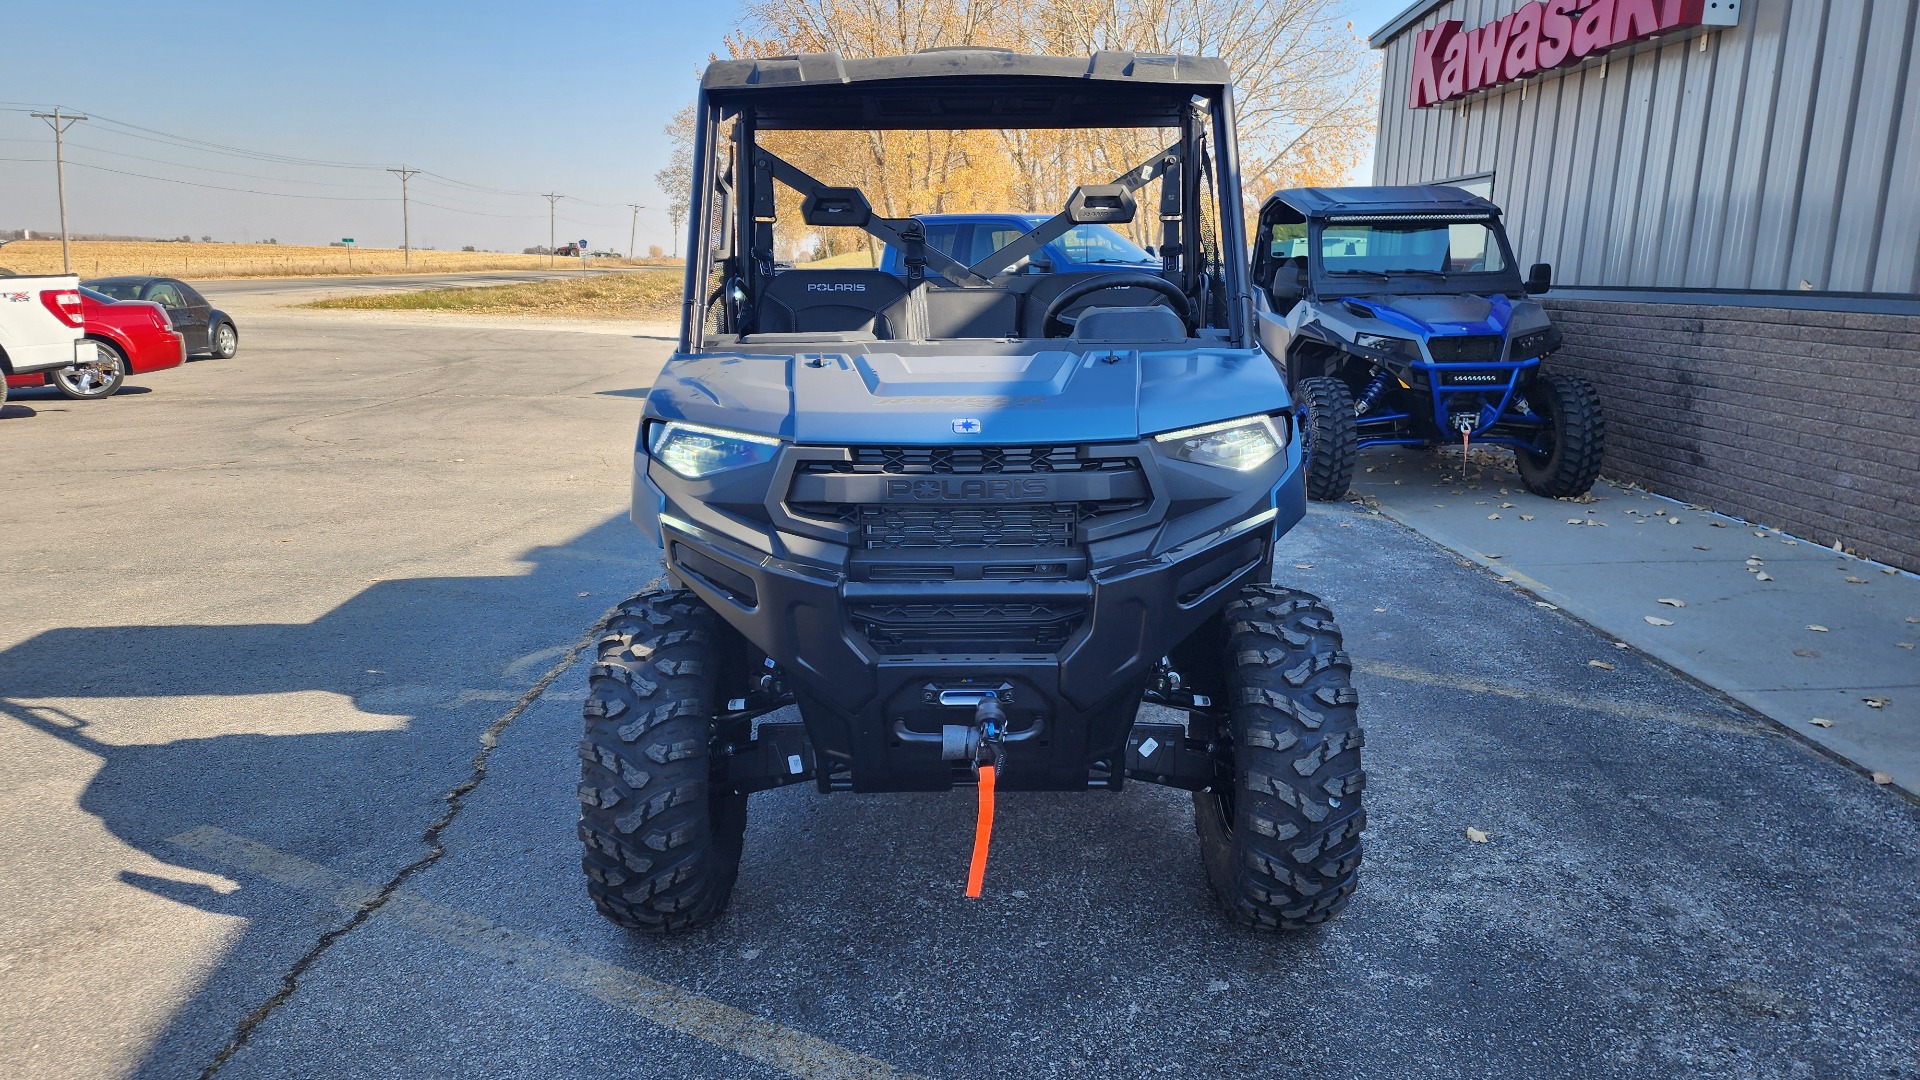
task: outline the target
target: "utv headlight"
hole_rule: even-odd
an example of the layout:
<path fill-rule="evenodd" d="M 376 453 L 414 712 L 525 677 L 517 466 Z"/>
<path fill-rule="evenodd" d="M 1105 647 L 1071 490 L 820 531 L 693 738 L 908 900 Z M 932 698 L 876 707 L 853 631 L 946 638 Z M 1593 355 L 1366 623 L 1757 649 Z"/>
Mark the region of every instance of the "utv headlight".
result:
<path fill-rule="evenodd" d="M 1287 434 L 1285 423 L 1263 414 L 1155 435 L 1154 439 L 1168 456 L 1193 463 L 1244 471 L 1255 469 L 1277 455 L 1286 446 Z"/>
<path fill-rule="evenodd" d="M 1411 339 L 1397 336 L 1368 333 L 1360 333 L 1355 336 L 1355 342 L 1359 347 L 1414 357 L 1419 357 L 1419 346 Z"/>
<path fill-rule="evenodd" d="M 699 479 L 727 470 L 764 463 L 773 459 L 781 445 L 781 440 L 775 437 L 712 428 L 671 420 L 655 427 L 651 433 L 649 454 L 676 474 L 687 479 Z"/>

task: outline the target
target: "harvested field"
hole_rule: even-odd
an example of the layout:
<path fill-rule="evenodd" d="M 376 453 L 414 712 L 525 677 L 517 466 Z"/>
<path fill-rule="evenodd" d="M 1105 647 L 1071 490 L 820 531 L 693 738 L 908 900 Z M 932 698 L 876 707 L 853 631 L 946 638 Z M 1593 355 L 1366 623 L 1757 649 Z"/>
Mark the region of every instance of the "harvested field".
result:
<path fill-rule="evenodd" d="M 391 274 L 407 272 L 400 249 L 352 249 L 317 246 L 168 242 L 76 241 L 72 245 L 73 270 L 83 278 L 131 274 L 197 279 L 248 277 L 294 277 L 358 274 Z M 413 251 L 411 273 L 546 268 L 549 256 L 482 252 Z M 57 274 L 62 270 L 61 243 L 57 240 L 15 241 L 0 249 L 0 266 L 21 274 Z M 670 260 L 592 259 L 595 267 L 667 264 Z M 561 268 L 578 267 L 581 260 L 563 256 L 554 261 Z"/>
<path fill-rule="evenodd" d="M 336 297 L 307 303 L 300 307 L 337 310 L 440 311 L 472 314 L 659 321 L 678 319 L 683 279 L 680 273 L 664 270 L 600 275 L 512 285 L 439 289 Z"/>

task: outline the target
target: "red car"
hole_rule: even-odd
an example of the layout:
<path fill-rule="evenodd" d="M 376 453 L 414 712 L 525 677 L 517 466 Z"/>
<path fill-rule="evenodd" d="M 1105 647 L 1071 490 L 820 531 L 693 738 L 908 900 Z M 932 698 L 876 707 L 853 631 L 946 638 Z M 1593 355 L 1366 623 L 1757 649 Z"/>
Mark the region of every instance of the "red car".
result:
<path fill-rule="evenodd" d="M 179 366 L 186 361 L 185 339 L 175 331 L 163 306 L 146 301 L 118 301 L 86 287 L 80 288 L 86 338 L 96 343 L 98 361 L 49 371 L 6 377 L 9 389 L 53 385 L 68 398 L 85 400 L 109 397 L 117 391 L 129 374 L 142 374 Z"/>

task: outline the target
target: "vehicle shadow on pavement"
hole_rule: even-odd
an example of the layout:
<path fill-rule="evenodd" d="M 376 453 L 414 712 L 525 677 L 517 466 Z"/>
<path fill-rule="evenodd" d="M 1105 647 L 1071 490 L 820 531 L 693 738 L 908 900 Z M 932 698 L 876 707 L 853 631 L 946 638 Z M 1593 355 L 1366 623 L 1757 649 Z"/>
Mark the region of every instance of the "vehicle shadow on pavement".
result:
<path fill-rule="evenodd" d="M 169 839 L 209 826 L 314 862 L 375 887 L 427 853 L 422 832 L 446 811 L 448 791 L 472 778 L 481 733 L 527 695 L 610 606 L 651 579 L 657 568 L 621 515 L 562 544 L 532 549 L 523 575 L 383 579 L 308 623 L 67 627 L 45 631 L 0 653 L 0 715 L 100 759 L 77 804 L 120 840 L 193 878 L 239 881 L 228 891 L 152 873 L 118 872 L 119 881 L 202 911 L 245 919 L 245 929 L 195 991 L 188 973 L 145 972 L 134 982 L 161 986 L 167 998 L 119 1003 L 173 1019 L 131 1076 L 197 1076 L 227 1043 L 241 1018 L 280 991 L 283 975 L 325 934 L 349 918 L 336 901 L 269 884 L 195 854 Z M 146 938 L 163 940 L 168 927 L 140 914 L 119 923 L 108 912 L 97 931 L 109 953 Z M 109 891 L 77 868 L 35 888 L 44 896 L 70 880 L 77 888 Z M 267 698 L 257 715 L 225 708 L 217 697 Z M 570 810 L 571 789 L 556 793 L 556 814 Z M 153 912 L 151 904 L 114 904 L 110 911 Z M 113 989 L 95 1003 L 114 1008 Z"/>

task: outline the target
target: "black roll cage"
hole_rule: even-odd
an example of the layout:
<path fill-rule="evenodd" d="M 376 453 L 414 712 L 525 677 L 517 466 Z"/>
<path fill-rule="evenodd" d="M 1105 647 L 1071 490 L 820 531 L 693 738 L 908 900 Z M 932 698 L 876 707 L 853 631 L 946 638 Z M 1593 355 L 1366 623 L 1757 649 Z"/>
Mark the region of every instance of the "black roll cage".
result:
<path fill-rule="evenodd" d="M 993 278 L 1077 225 L 1075 203 L 1084 193 L 1125 198 L 1156 179 L 1177 175 L 1177 183 L 1163 183 L 1159 205 L 1161 274 L 1187 294 L 1198 325 L 1216 324 L 1223 314 L 1230 340 L 1237 345 L 1248 341 L 1251 304 L 1230 88 L 1223 85 L 1190 92 L 1180 113 L 1180 139 L 1105 185 L 1082 185 L 1062 210 L 970 267 L 925 244 L 924 226 L 916 219 L 878 216 L 859 189 L 828 186 L 758 145 L 751 105 L 718 102 L 703 87 L 696 102 L 694 157 L 680 351 L 693 352 L 703 347 L 709 313 L 715 303 L 722 304 L 722 326 L 735 335 L 749 330 L 751 301 L 778 270 L 773 255 L 772 230 L 775 219 L 775 185 L 784 185 L 811 201 L 858 199 L 846 221 L 809 223 L 854 225 L 902 252 L 909 291 L 922 287 L 928 266 L 958 288 L 991 288 Z M 1205 189 L 1212 186 L 1219 234 L 1206 230 Z M 733 137 L 723 144 L 720 128 L 731 120 Z M 709 290 L 718 257 L 719 285 Z M 1208 273 L 1208 255 L 1215 259 L 1217 275 Z M 709 229 L 718 229 L 717 245 L 709 242 Z"/>

